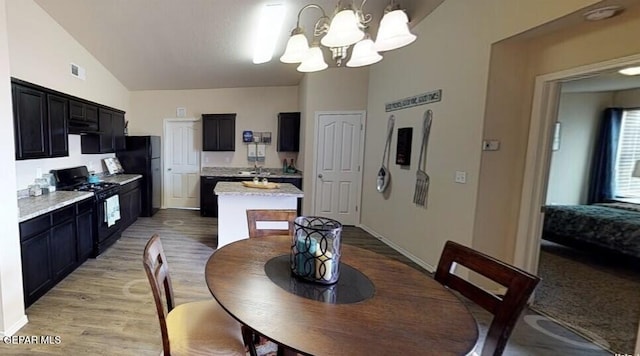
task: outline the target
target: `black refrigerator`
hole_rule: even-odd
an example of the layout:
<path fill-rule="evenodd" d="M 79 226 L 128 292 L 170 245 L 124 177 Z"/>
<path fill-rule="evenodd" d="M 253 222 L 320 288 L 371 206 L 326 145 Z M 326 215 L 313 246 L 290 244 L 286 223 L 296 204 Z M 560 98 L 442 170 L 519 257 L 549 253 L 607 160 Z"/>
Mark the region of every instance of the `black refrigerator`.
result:
<path fill-rule="evenodd" d="M 118 152 L 116 154 L 126 174 L 140 174 L 143 176 L 142 180 L 141 203 L 142 207 L 140 216 L 146 217 L 150 217 L 160 208 L 161 202 L 161 144 L 159 136 L 126 136 L 126 150 Z"/>

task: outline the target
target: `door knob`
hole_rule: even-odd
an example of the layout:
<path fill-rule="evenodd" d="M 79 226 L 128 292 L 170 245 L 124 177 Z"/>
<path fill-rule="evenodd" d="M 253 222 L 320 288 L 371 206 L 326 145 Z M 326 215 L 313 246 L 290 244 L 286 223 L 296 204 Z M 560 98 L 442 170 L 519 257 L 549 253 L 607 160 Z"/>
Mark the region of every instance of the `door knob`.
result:
<path fill-rule="evenodd" d="M 171 168 L 166 169 L 169 171 L 170 171 L 173 169 Z"/>
<path fill-rule="evenodd" d="M 322 179 L 323 177 L 323 175 L 322 174 L 318 174 L 318 178 Z"/>

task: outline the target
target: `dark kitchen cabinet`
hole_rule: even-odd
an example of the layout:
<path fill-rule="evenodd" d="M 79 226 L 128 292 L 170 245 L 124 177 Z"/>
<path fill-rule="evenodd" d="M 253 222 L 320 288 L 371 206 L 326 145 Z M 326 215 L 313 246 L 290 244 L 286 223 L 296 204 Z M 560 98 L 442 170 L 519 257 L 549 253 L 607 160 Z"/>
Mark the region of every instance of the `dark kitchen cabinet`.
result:
<path fill-rule="evenodd" d="M 97 135 L 98 149 L 97 153 L 111 153 L 115 152 L 113 142 L 114 138 L 113 131 L 113 113 L 111 110 L 100 108 L 98 111 L 99 135 Z M 95 138 L 95 135 L 90 135 L 82 137 Z"/>
<path fill-rule="evenodd" d="M 302 190 L 302 178 L 292 177 L 279 177 L 277 178 L 273 177 L 275 178 L 270 178 L 269 181 L 276 183 L 288 183 L 293 185 L 299 189 Z M 297 213 L 299 217 L 301 215 L 302 203 L 302 198 L 298 198 L 297 203 Z"/>
<path fill-rule="evenodd" d="M 51 287 L 53 279 L 51 270 L 50 245 L 49 231 L 33 236 L 29 239 L 21 243 L 22 270 L 23 276 L 23 283 L 25 306 L 29 306 L 48 291 Z"/>
<path fill-rule="evenodd" d="M 99 134 L 89 134 L 81 136 L 81 152 L 84 154 L 109 153 L 113 153 L 117 150 L 124 150 L 124 113 L 104 108 L 98 108 L 98 120 Z"/>
<path fill-rule="evenodd" d="M 136 221 L 141 212 L 141 184 L 139 179 L 121 186 L 119 194 L 120 196 L 121 222 L 121 230 L 124 230 Z"/>
<path fill-rule="evenodd" d="M 85 100 L 14 78 L 11 78 L 14 119 L 15 151 L 17 160 L 45 158 L 68 156 L 68 134 L 83 134 L 81 138 L 81 153 L 111 153 L 125 149 L 125 141 L 124 128 L 125 123 L 124 112 Z"/>
<path fill-rule="evenodd" d="M 239 182 L 253 179 L 252 178 L 242 177 L 232 177 L 210 176 L 201 176 L 200 193 L 200 215 L 204 217 L 218 217 L 218 198 L 213 191 L 218 182 Z M 294 177 L 268 177 L 268 181 L 276 183 L 289 183 L 302 190 L 302 178 Z M 301 198 L 299 198 L 297 207 L 298 215 L 301 215 L 301 210 L 302 206 L 301 202 Z"/>
<path fill-rule="evenodd" d="M 125 122 L 124 113 L 118 112 L 114 112 L 112 119 L 113 144 L 115 152 L 125 151 L 126 147 L 126 143 L 124 131 L 125 126 Z"/>
<path fill-rule="evenodd" d="M 83 256 L 83 250 L 87 240 L 91 241 L 91 246 L 94 238 L 94 230 L 92 224 L 92 208 L 87 206 L 93 205 L 93 197 L 75 204 L 61 208 L 51 212 L 20 223 L 20 234 L 25 306 L 29 306 L 75 269 L 87 258 Z"/>
<path fill-rule="evenodd" d="M 47 120 L 46 102 L 47 98 L 44 92 L 20 85 L 12 84 L 12 91 L 16 153 L 16 159 L 20 160 L 24 159 L 45 158 L 50 156 L 49 135 Z"/>
<path fill-rule="evenodd" d="M 285 152 L 299 152 L 300 132 L 300 112 L 288 112 L 286 113 L 280 113 L 278 116 L 278 151 Z"/>
<path fill-rule="evenodd" d="M 236 181 L 247 180 L 246 178 L 224 177 L 205 176 L 201 177 L 200 192 L 200 215 L 204 217 L 218 217 L 218 207 L 217 203 L 218 199 L 214 192 L 214 188 L 218 182 L 232 182 Z"/>
<path fill-rule="evenodd" d="M 78 204 L 76 208 L 76 224 L 78 260 L 81 263 L 87 260 L 92 254 L 94 243 L 94 239 L 96 232 L 96 228 L 93 217 L 94 211 L 92 198 Z"/>
<path fill-rule="evenodd" d="M 75 207 L 71 206 L 63 209 L 53 215 L 54 225 L 51 229 L 50 234 L 51 268 L 54 280 L 61 280 L 67 275 L 74 270 L 77 265 L 78 260 L 77 255 L 77 240 L 75 216 Z M 62 221 L 56 222 L 56 214 L 64 215 Z"/>
<path fill-rule="evenodd" d="M 49 135 L 50 157 L 57 157 L 68 156 L 68 129 L 67 125 L 68 121 L 69 113 L 68 99 L 63 97 L 51 94 L 47 94 L 47 106 L 49 130 Z"/>
<path fill-rule="evenodd" d="M 82 102 L 73 100 L 69 100 L 69 133 L 73 134 L 90 133 L 98 133 L 98 106 Z"/>
<path fill-rule="evenodd" d="M 235 122 L 236 114 L 202 114 L 203 131 L 203 151 L 235 151 Z"/>
<path fill-rule="evenodd" d="M 67 122 L 69 114 L 67 99 L 44 91 L 36 87 L 13 83 L 12 88 L 14 115 L 14 122 L 16 153 L 16 160 L 68 156 Z"/>

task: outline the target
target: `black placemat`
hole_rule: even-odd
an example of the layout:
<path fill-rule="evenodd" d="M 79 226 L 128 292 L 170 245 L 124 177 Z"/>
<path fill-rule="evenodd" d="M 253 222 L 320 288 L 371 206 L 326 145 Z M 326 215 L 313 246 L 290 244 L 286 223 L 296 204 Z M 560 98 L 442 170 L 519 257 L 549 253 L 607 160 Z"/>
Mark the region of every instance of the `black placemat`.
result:
<path fill-rule="evenodd" d="M 375 287 L 369 278 L 361 272 L 354 268 L 344 263 L 340 263 L 340 276 L 337 283 L 330 285 L 325 285 L 311 282 L 300 279 L 294 276 L 291 271 L 289 255 L 282 255 L 270 259 L 265 265 L 265 270 L 266 274 L 274 283 L 290 293 L 309 299 L 332 304 L 347 304 L 356 303 L 372 297 L 375 292 Z"/>

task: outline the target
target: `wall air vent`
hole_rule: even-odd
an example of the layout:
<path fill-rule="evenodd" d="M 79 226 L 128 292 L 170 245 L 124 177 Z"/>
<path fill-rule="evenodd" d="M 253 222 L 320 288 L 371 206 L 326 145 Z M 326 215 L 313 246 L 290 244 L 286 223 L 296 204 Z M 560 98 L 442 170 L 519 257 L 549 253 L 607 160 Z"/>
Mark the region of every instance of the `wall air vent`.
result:
<path fill-rule="evenodd" d="M 73 63 L 70 64 L 71 71 L 71 75 L 77 78 L 84 80 L 86 79 L 86 73 L 85 68 L 79 66 Z"/>

